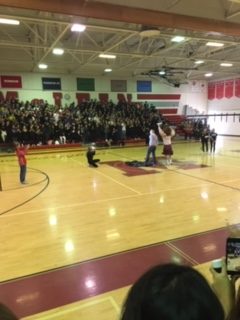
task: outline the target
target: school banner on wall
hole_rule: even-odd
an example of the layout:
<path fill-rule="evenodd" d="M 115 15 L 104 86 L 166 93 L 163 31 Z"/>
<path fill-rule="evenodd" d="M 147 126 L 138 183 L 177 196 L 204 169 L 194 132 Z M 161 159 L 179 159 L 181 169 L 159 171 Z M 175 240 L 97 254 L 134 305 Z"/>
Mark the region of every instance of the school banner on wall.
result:
<path fill-rule="evenodd" d="M 208 86 L 208 100 L 212 100 L 215 99 L 215 91 L 216 87 L 215 83 L 209 83 Z"/>
<path fill-rule="evenodd" d="M 225 92 L 224 96 L 229 99 L 230 98 L 234 97 L 233 96 L 234 85 L 234 81 L 232 80 L 228 80 L 226 81 L 225 82 Z"/>
<path fill-rule="evenodd" d="M 235 79 L 235 95 L 236 97 L 240 97 L 240 79 Z"/>
<path fill-rule="evenodd" d="M 4 88 L 22 88 L 22 81 L 21 76 L 12 76 L 5 75 L 1 76 L 1 87 Z"/>
<path fill-rule="evenodd" d="M 125 80 L 111 80 L 111 92 L 126 92 L 127 90 L 127 81 Z"/>
<path fill-rule="evenodd" d="M 152 92 L 152 81 L 143 81 L 139 80 L 138 82 L 137 80 L 137 92 Z"/>
<path fill-rule="evenodd" d="M 43 90 L 61 90 L 61 79 L 59 78 L 53 78 L 43 77 L 42 80 L 42 86 Z"/>
<path fill-rule="evenodd" d="M 95 91 L 95 79 L 93 78 L 77 78 L 77 90 L 80 91 Z"/>
<path fill-rule="evenodd" d="M 218 99 L 222 99 L 224 96 L 224 81 L 220 81 L 216 83 L 216 98 Z"/>

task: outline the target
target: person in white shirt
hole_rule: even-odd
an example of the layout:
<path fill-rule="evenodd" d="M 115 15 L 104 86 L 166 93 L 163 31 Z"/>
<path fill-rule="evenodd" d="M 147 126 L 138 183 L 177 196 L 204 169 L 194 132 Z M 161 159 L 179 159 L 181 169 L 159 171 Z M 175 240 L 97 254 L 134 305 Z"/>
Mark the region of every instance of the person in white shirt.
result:
<path fill-rule="evenodd" d="M 152 160 L 154 167 L 157 163 L 156 156 L 156 150 L 158 143 L 158 138 L 153 129 L 150 130 L 149 139 L 149 143 L 146 157 L 145 161 L 145 165 L 149 165 L 150 156 L 152 155 Z"/>
<path fill-rule="evenodd" d="M 172 138 L 175 134 L 175 130 L 173 129 L 169 126 L 166 126 L 163 130 L 161 127 L 161 123 L 158 123 L 158 127 L 159 133 L 162 138 L 163 142 L 163 150 L 162 154 L 166 157 L 166 165 L 171 165 L 172 163 L 172 157 L 173 153 L 172 144 Z"/>

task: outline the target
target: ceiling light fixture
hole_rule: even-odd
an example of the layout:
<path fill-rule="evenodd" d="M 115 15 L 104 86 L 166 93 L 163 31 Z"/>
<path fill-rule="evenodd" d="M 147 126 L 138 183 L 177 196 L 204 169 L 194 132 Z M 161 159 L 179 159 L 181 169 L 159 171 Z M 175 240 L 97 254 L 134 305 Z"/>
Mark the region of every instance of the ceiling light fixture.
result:
<path fill-rule="evenodd" d="M 161 75 L 165 75 L 167 73 L 163 70 L 161 71 L 159 71 L 160 76 Z"/>
<path fill-rule="evenodd" d="M 111 68 L 107 68 L 103 71 L 106 72 L 112 72 L 112 69 Z"/>
<path fill-rule="evenodd" d="M 206 72 L 205 77 L 210 77 L 214 74 L 212 73 L 207 73 Z"/>
<path fill-rule="evenodd" d="M 38 67 L 40 69 L 47 69 L 48 67 L 48 65 L 46 64 L 39 64 Z"/>
<path fill-rule="evenodd" d="M 101 58 L 114 59 L 116 58 L 116 55 L 108 54 L 99 54 L 100 59 Z"/>
<path fill-rule="evenodd" d="M 177 43 L 181 42 L 185 40 L 185 37 L 181 36 L 176 36 L 172 38 L 171 41 L 173 42 L 177 42 Z"/>
<path fill-rule="evenodd" d="M 208 46 L 217 47 L 221 47 L 225 45 L 223 43 L 215 42 L 207 42 L 206 45 Z"/>
<path fill-rule="evenodd" d="M 231 63 L 221 63 L 220 65 L 224 67 L 231 67 L 234 65 Z"/>
<path fill-rule="evenodd" d="M 199 60 L 195 61 L 195 64 L 203 64 L 204 62 L 204 60 Z"/>
<path fill-rule="evenodd" d="M 74 32 L 83 32 L 86 28 L 86 26 L 81 24 L 73 24 L 71 28 L 71 31 Z"/>
<path fill-rule="evenodd" d="M 59 55 L 63 55 L 64 51 L 62 48 L 54 48 L 52 52 L 54 53 L 52 54 Z"/>
<path fill-rule="evenodd" d="M 0 23 L 3 24 L 15 25 L 19 25 L 21 23 L 17 20 L 12 19 L 0 18 Z"/>
<path fill-rule="evenodd" d="M 139 32 L 139 35 L 142 37 L 150 37 L 159 36 L 160 34 L 160 30 L 159 30 L 155 28 L 146 28 L 148 29 L 144 29 Z"/>

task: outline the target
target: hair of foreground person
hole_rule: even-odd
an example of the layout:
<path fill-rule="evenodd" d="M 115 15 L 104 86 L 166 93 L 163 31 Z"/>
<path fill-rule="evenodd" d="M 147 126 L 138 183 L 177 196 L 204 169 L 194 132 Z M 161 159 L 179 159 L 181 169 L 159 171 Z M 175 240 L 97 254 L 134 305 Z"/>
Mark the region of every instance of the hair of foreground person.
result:
<path fill-rule="evenodd" d="M 17 316 L 5 305 L 1 303 L 0 304 L 0 320 L 18 320 Z"/>
<path fill-rule="evenodd" d="M 204 277 L 197 271 L 191 267 L 173 264 L 157 265 L 141 276 L 131 288 L 124 303 L 120 319 L 123 320 L 209 320 L 224 320 L 224 311 L 217 297 Z"/>

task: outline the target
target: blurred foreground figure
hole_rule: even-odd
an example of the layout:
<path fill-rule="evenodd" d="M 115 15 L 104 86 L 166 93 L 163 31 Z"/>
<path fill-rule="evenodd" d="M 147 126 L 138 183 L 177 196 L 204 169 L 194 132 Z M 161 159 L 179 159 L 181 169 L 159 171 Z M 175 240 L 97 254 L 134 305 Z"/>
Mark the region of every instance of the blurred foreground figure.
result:
<path fill-rule="evenodd" d="M 166 264 L 164 265 L 159 265 L 151 269 L 141 276 L 131 288 L 122 309 L 121 320 L 208 320 L 225 320 L 223 307 L 212 289 L 204 277 L 197 271 L 191 267 L 173 264 Z"/>
<path fill-rule="evenodd" d="M 18 320 L 17 316 L 6 306 L 4 304 L 0 303 L 0 320 Z"/>

